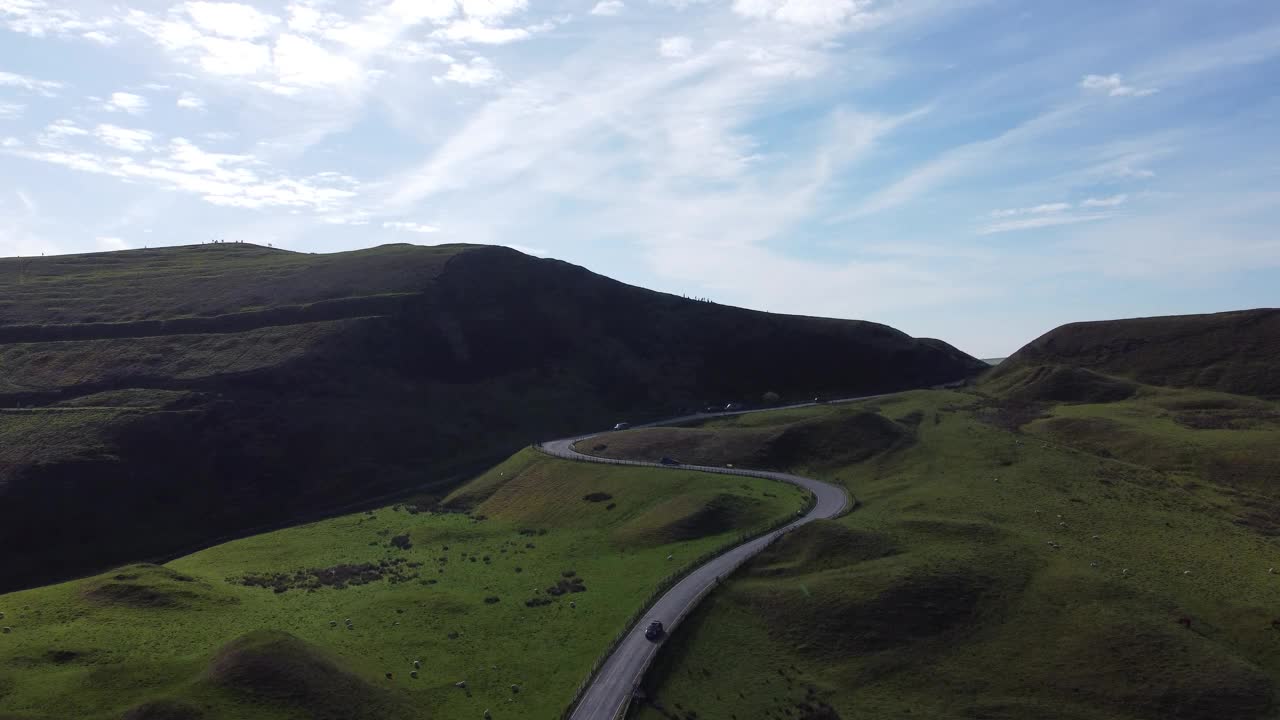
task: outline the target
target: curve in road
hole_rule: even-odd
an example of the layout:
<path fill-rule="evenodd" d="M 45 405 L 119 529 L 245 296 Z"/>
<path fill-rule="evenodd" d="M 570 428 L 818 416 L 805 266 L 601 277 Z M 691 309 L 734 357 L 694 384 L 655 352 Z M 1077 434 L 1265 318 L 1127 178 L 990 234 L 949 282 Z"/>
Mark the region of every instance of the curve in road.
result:
<path fill-rule="evenodd" d="M 582 695 L 571 716 L 572 720 L 613 720 L 626 707 L 661 644 L 647 640 L 644 633 L 649 620 L 660 620 L 669 632 L 675 628 L 710 590 L 748 559 L 761 551 L 783 534 L 816 520 L 837 517 L 849 506 L 849 497 L 844 488 L 811 478 L 777 472 L 690 465 L 669 466 L 652 463 L 595 457 L 576 452 L 575 443 L 608 433 L 594 433 L 586 435 L 543 443 L 538 446 L 543 452 L 559 458 L 583 462 L 665 468 L 764 478 L 799 486 L 812 492 L 816 501 L 811 510 L 794 522 L 730 549 L 693 570 L 657 600 L 639 622 L 628 630 L 624 638 L 605 661 Z M 699 415 L 649 424 L 657 425 L 708 417 Z"/>

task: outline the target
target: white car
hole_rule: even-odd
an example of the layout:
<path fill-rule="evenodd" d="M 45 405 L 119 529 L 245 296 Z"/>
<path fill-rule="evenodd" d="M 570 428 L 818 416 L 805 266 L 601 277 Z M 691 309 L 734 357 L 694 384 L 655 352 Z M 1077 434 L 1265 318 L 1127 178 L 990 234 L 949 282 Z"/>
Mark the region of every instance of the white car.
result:
<path fill-rule="evenodd" d="M 630 428 L 630 424 L 626 422 L 619 422 L 613 426 L 613 431 L 619 431 L 626 430 Z"/>

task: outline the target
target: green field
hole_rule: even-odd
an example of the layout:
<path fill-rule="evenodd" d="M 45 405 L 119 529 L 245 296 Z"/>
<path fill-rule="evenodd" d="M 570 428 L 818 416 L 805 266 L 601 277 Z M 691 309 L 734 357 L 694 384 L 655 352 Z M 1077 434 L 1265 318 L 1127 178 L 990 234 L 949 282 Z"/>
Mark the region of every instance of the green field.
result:
<path fill-rule="evenodd" d="M 412 504 L 360 513 L 227 543 L 166 564 L 124 567 L 96 577 L 0 596 L 1 624 L 13 629 L 0 637 L 0 718 L 68 718 L 135 718 L 479 718 L 487 708 L 497 717 L 556 717 L 599 655 L 658 583 L 696 557 L 796 511 L 807 499 L 799 489 L 767 481 L 695 473 L 570 463 L 525 450 L 442 500 L 449 512 L 419 512 Z M 419 678 L 411 678 L 414 659 L 421 662 Z"/>
<path fill-rule="evenodd" d="M 862 505 L 838 521 L 816 523 L 785 537 L 724 584 L 675 635 L 648 681 L 653 703 L 632 710 L 635 718 L 994 718 L 1005 719 L 1274 718 L 1280 665 L 1280 555 L 1276 534 L 1280 417 L 1276 403 L 1219 393 L 1139 387 L 1128 400 L 1094 404 L 1014 403 L 973 392 L 922 391 L 851 407 L 810 410 L 825 423 L 870 409 L 913 427 L 914 440 L 847 466 L 810 461 L 818 476 L 843 480 Z M 771 426 L 768 414 L 703 427 Z"/>

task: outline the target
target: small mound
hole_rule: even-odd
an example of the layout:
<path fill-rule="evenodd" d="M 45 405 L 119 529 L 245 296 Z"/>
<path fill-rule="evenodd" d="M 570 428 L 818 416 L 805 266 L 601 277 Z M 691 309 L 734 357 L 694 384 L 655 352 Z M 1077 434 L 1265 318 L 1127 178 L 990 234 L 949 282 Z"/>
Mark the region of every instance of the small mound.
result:
<path fill-rule="evenodd" d="M 1022 402 L 1089 403 L 1104 403 L 1117 402 L 1132 397 L 1138 390 L 1138 384 L 1123 379 L 1111 377 L 1080 367 L 1042 365 L 1004 376 L 997 381 L 989 383 L 989 389 L 1010 400 Z"/>
<path fill-rule="evenodd" d="M 158 700 L 145 703 L 129 709 L 123 716 L 122 720 L 201 720 L 206 717 L 204 711 L 197 707 L 177 700 Z"/>
<path fill-rule="evenodd" d="M 904 445 L 912 441 L 915 435 L 908 429 L 877 413 L 863 412 L 829 419 L 799 423 L 788 427 L 770 443 L 766 453 L 766 467 L 789 468 L 804 464 L 812 464 L 815 458 L 821 458 L 822 466 L 841 466 L 863 461 L 876 455 Z"/>
<path fill-rule="evenodd" d="M 853 577 L 812 576 L 805 581 L 806 600 L 798 603 L 794 589 L 762 584 L 743 589 L 745 600 L 766 618 L 771 634 L 809 656 L 843 660 L 854 654 L 879 652 L 935 637 L 973 625 L 994 580 L 974 572 L 950 572 L 918 572 L 904 576 L 893 574 Z"/>
<path fill-rule="evenodd" d="M 100 604 L 145 609 L 179 608 L 188 607 L 199 598 L 198 594 L 189 590 L 168 589 L 149 585 L 126 582 L 109 582 L 92 588 L 84 594 L 86 598 Z"/>
<path fill-rule="evenodd" d="M 898 548 L 889 537 L 876 533 L 855 529 L 833 521 L 816 521 L 789 533 L 760 553 L 750 566 L 750 574 L 761 576 L 780 576 L 814 572 L 851 565 L 897 554 Z"/>
<path fill-rule="evenodd" d="M 627 523 L 614 533 L 615 540 L 624 545 L 656 546 L 717 535 L 735 530 L 743 530 L 761 521 L 766 511 L 766 504 L 756 499 L 722 493 L 709 498 L 700 494 L 684 494 L 658 504 Z"/>
<path fill-rule="evenodd" d="M 390 693 L 369 683 L 343 668 L 320 649 L 284 632 L 263 630 L 254 632 L 236 639 L 222 648 L 209 666 L 206 677 L 207 682 L 220 689 L 259 703 L 287 706 L 318 720 L 353 720 L 357 718 L 384 718 L 404 716 L 406 710 Z"/>

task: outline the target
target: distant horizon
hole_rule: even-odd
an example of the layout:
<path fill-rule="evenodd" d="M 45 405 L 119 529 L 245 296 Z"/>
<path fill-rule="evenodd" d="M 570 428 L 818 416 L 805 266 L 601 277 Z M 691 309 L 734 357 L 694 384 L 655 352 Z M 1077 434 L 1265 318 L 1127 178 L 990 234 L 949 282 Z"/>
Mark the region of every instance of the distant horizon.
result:
<path fill-rule="evenodd" d="M 984 362 L 1003 360 L 1014 354 L 1017 350 L 1041 336 L 1067 323 L 1063 323 L 1046 329 L 1028 338 L 1019 345 L 1004 353 L 985 354 L 975 353 L 945 337 L 919 335 L 907 332 L 914 337 L 941 340 Z M 1153 315 L 1083 318 L 1067 322 L 1102 322 L 1152 317 L 1165 317 L 1240 312 L 1258 310 L 1277 309 L 1271 306 L 1233 308 L 1213 311 L 1184 313 L 1158 313 Z M 37 257 L 54 258 L 62 256 L 85 255 L 151 250 L 178 249 L 219 243 L 217 241 L 152 246 L 117 250 L 88 250 L 57 255 L 25 256 L 33 259 Z M 889 326 L 902 331 L 906 330 L 875 318 L 865 317 L 841 317 L 802 312 L 789 312 L 780 314 L 871 322 Z M 389 242 L 381 245 L 411 245 L 428 248 L 454 244 L 470 245 L 480 247 L 504 247 L 521 252 L 525 252 L 506 245 L 478 243 L 444 243 L 433 245 L 418 243 Z M 308 251 L 293 250 L 286 248 L 271 247 L 249 241 L 228 240 L 221 242 L 253 246 L 266 250 L 278 250 L 284 252 L 307 253 Z M 658 290 L 633 283 L 626 283 L 649 290 L 686 297 L 693 297 L 686 293 Z M 372 249 L 380 246 L 348 250 L 334 250 L 318 254 L 331 254 Z M 768 310 L 718 302 L 710 298 L 719 304 L 727 305 L 765 312 L 773 312 Z M 0 261 L 14 259 L 21 259 L 23 255 L 0 257 Z M 581 266 L 592 272 L 624 282 L 588 267 Z M 543 258 L 561 260 L 565 258 Z"/>
<path fill-rule="evenodd" d="M 630 284 L 765 311 L 873 320 L 920 337 L 939 337 L 979 357 L 1000 357 L 1053 327 L 1080 320 L 1206 313 L 1274 305 L 1280 274 L 1280 173 L 1271 159 L 1280 145 L 1274 78 L 1280 75 L 1280 5 L 1252 0 L 1123 4 L 1093 0 L 1052 6 L 1027 0 L 375 0 L 354 5 L 315 0 L 153 0 L 138 2 L 26 0 L 0 4 L 0 168 L 11 181 L 0 193 L 0 256 L 32 256 L 242 239 L 303 252 L 347 251 L 399 241 L 496 244 L 572 262 Z"/>

